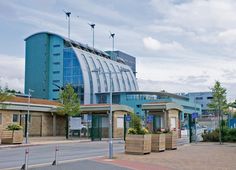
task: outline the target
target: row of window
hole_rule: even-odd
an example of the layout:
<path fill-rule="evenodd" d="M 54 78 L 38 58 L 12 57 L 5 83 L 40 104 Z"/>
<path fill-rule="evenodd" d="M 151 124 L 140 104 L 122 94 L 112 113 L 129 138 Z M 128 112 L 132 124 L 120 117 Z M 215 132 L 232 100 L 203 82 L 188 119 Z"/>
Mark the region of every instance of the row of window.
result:
<path fill-rule="evenodd" d="M 20 118 L 20 116 L 19 114 L 13 114 L 12 117 L 12 122 L 15 123 L 19 122 Z M 2 113 L 0 113 L 0 126 L 2 123 L 2 119 L 3 121 L 2 117 Z M 29 122 L 31 122 L 31 115 L 29 115 Z M 23 115 L 21 115 L 21 116 L 25 116 Z"/>
<path fill-rule="evenodd" d="M 163 96 L 163 97 L 156 95 L 141 94 L 127 94 L 126 96 L 126 100 L 150 100 L 165 99 L 170 97 L 167 96 Z"/>
<path fill-rule="evenodd" d="M 203 100 L 203 97 L 195 97 L 196 100 Z M 212 100 L 214 98 L 212 97 L 207 97 L 208 100 Z"/>

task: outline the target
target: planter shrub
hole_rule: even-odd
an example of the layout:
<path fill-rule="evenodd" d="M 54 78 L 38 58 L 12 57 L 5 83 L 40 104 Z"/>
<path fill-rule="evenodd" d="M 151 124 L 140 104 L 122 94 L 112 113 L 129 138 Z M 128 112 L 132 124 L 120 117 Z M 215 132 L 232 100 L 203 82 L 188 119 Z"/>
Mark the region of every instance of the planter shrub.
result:
<path fill-rule="evenodd" d="M 151 134 L 146 134 L 142 135 L 138 134 L 128 134 L 126 138 L 125 145 L 125 151 L 126 153 L 135 154 L 147 154 L 151 152 Z"/>
<path fill-rule="evenodd" d="M 157 134 L 152 134 L 152 138 L 151 149 L 152 152 L 157 152 L 164 151 L 165 149 L 165 134 L 163 133 L 155 133 Z"/>
<path fill-rule="evenodd" d="M 165 148 L 168 150 L 173 149 L 177 149 L 177 136 L 176 132 L 169 132 L 165 133 Z"/>
<path fill-rule="evenodd" d="M 23 142 L 23 131 L 21 126 L 17 124 L 11 124 L 6 128 L 7 129 L 2 131 L 2 144 L 19 144 Z"/>
<path fill-rule="evenodd" d="M 128 135 L 126 136 L 125 145 L 125 151 L 126 153 L 135 154 L 146 154 L 151 152 L 151 134 L 147 134 L 149 133 L 147 129 L 146 128 L 142 128 L 141 121 L 141 120 L 138 116 L 133 113 L 131 115 L 131 120 L 130 127 L 128 130 Z"/>

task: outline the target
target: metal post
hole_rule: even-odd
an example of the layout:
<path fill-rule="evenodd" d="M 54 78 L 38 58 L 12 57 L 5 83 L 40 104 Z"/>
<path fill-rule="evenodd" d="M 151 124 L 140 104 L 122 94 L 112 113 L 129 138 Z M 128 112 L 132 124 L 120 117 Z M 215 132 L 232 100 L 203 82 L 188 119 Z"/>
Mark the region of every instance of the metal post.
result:
<path fill-rule="evenodd" d="M 197 118 L 193 119 L 195 120 L 195 144 L 197 144 L 197 123 L 196 125 L 197 121 Z M 194 105 L 195 113 L 196 115 L 196 97 L 194 100 Z"/>
<path fill-rule="evenodd" d="M 93 50 L 94 48 L 94 27 L 92 27 L 93 31 Z"/>
<path fill-rule="evenodd" d="M 57 165 L 58 164 L 57 157 L 59 149 L 57 144 L 56 146 L 55 149 L 55 158 L 52 164 L 53 165 Z"/>
<path fill-rule="evenodd" d="M 64 11 L 65 15 L 66 13 L 66 19 L 68 16 L 68 39 L 70 39 L 70 18 L 71 12 L 67 11 L 69 12 Z"/>
<path fill-rule="evenodd" d="M 110 77 L 110 106 L 109 121 L 109 159 L 112 159 L 113 157 L 113 148 L 112 133 L 112 128 L 113 130 L 112 123 L 112 77 L 111 73 L 112 75 L 111 71 L 109 75 Z"/>
<path fill-rule="evenodd" d="M 33 90 L 29 89 L 28 92 L 28 108 L 26 122 L 26 144 L 28 144 L 29 132 L 29 117 L 30 113 L 29 115 L 30 110 L 29 112 L 30 108 L 30 102 L 31 92 L 33 92 Z"/>
<path fill-rule="evenodd" d="M 25 151 L 25 158 L 23 166 L 22 165 L 21 170 L 28 170 L 28 162 L 29 152 L 29 148 L 26 148 Z"/>
<path fill-rule="evenodd" d="M 68 37 L 70 40 L 70 15 L 68 15 Z"/>
<path fill-rule="evenodd" d="M 221 112 L 219 108 L 219 114 L 218 112 L 219 117 L 218 115 L 219 123 L 219 140 L 220 144 L 222 144 L 222 140 L 221 137 L 222 139 L 221 126 L 221 118 L 220 120 Z"/>

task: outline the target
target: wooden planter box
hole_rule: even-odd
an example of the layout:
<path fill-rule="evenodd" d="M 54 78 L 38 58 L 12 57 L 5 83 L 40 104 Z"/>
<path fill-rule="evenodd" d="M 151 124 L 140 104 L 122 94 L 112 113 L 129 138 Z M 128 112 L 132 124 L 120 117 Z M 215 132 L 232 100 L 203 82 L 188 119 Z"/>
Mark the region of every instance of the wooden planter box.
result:
<path fill-rule="evenodd" d="M 125 146 L 125 151 L 126 153 L 135 154 L 146 154 L 151 152 L 151 134 L 139 135 L 129 135 L 129 133 L 126 137 Z"/>
<path fill-rule="evenodd" d="M 165 149 L 165 134 L 152 134 L 152 138 L 151 151 L 153 152 L 157 152 L 164 151 Z"/>
<path fill-rule="evenodd" d="M 165 136 L 165 145 L 166 149 L 177 149 L 177 144 L 176 146 L 177 140 L 177 134 L 173 133 L 166 133 Z"/>
<path fill-rule="evenodd" d="M 2 144 L 21 144 L 23 141 L 23 131 L 21 130 L 9 131 L 11 130 L 5 130 L 3 131 L 2 132 Z"/>

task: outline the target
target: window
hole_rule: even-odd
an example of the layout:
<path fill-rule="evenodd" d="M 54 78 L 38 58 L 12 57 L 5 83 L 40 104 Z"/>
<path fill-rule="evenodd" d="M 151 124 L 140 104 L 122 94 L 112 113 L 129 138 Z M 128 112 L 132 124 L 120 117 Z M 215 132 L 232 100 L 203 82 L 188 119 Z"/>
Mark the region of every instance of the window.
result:
<path fill-rule="evenodd" d="M 52 64 L 56 65 L 60 65 L 60 62 L 55 62 Z"/>
<path fill-rule="evenodd" d="M 59 80 L 53 80 L 53 83 L 59 83 L 61 81 Z"/>
<path fill-rule="evenodd" d="M 53 89 L 53 92 L 58 92 L 60 90 L 58 89 Z"/>
<path fill-rule="evenodd" d="M 60 47 L 60 44 L 56 44 L 54 45 L 52 46 L 54 47 Z"/>
<path fill-rule="evenodd" d="M 60 53 L 54 53 L 53 56 L 60 56 Z"/>
<path fill-rule="evenodd" d="M 197 97 L 194 99 L 198 100 L 202 100 L 204 98 L 202 97 Z"/>
<path fill-rule="evenodd" d="M 207 99 L 212 100 L 214 98 L 212 97 L 207 97 Z"/>
<path fill-rule="evenodd" d="M 53 71 L 53 74 L 59 74 L 61 72 L 59 71 Z"/>
<path fill-rule="evenodd" d="M 18 114 L 13 114 L 13 117 L 12 122 L 18 122 Z"/>
<path fill-rule="evenodd" d="M 2 113 L 0 113 L 0 126 L 2 123 Z"/>

